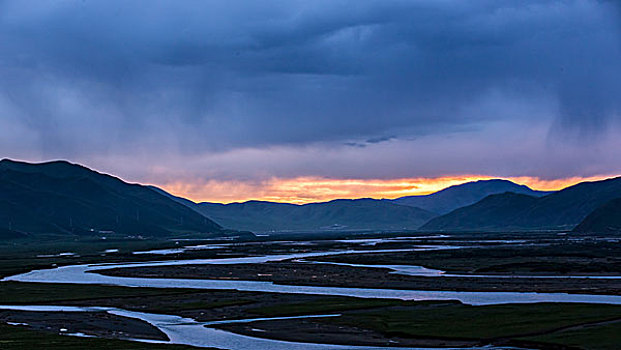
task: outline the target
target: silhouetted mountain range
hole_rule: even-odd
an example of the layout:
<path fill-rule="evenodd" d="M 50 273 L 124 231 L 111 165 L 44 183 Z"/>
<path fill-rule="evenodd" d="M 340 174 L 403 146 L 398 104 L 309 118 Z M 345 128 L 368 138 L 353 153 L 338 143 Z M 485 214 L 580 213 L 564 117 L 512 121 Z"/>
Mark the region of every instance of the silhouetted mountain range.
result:
<path fill-rule="evenodd" d="M 211 233 L 222 235 L 222 228 L 216 223 L 194 211 L 145 186 L 127 183 L 117 178 L 90 170 L 82 166 L 62 161 L 34 164 L 5 160 L 0 161 L 0 237 L 10 238 L 27 234 L 54 233 L 85 235 L 101 232 L 110 232 L 132 235 L 161 236 L 180 233 Z"/>
<path fill-rule="evenodd" d="M 621 232 L 621 198 L 616 198 L 604 204 L 596 209 L 591 213 L 578 225 L 574 229 L 575 232 L 593 233 Z"/>
<path fill-rule="evenodd" d="M 414 230 L 436 215 L 419 208 L 404 206 L 373 199 L 359 199 L 353 200 L 343 199 L 320 203 L 315 203 L 300 205 L 259 201 L 251 201 L 240 203 L 223 204 L 206 202 L 197 204 L 177 197 L 180 202 L 190 206 L 204 215 L 209 217 L 226 227 L 242 230 L 248 230 L 260 232 L 273 231 L 304 230 L 351 229 L 400 230 L 405 229 Z"/>
<path fill-rule="evenodd" d="M 442 216 L 436 217 L 421 227 L 422 230 L 436 231 L 464 231 L 487 230 L 495 230 L 500 228 L 508 230 L 517 229 L 514 222 L 537 201 L 536 197 L 521 194 L 509 193 L 491 195 L 474 204 L 461 208 L 455 210 Z"/>
<path fill-rule="evenodd" d="M 433 219 L 421 227 L 422 230 L 463 231 L 488 230 L 571 230 L 596 209 L 606 203 L 621 196 L 621 177 L 599 181 L 581 183 L 539 198 L 509 193 L 490 196 L 472 205 L 457 209 L 445 215 Z M 605 212 L 609 212 L 615 208 L 607 208 Z M 594 223 L 589 226 L 595 227 Z"/>
<path fill-rule="evenodd" d="M 442 212 L 465 203 L 471 204 L 491 194 L 512 191 L 540 196 L 550 192 L 535 191 L 527 187 L 505 180 L 481 180 L 460 185 L 452 186 L 436 193 L 424 196 L 413 196 L 390 200 L 361 199 L 351 200 L 342 199 L 325 202 L 300 205 L 260 201 L 250 201 L 242 203 L 221 204 L 217 203 L 195 203 L 182 198 L 172 196 L 159 189 L 163 193 L 211 218 L 226 227 L 243 230 L 262 231 L 341 229 L 414 230 L 438 215 L 434 210 Z M 419 203 L 422 207 L 414 206 L 413 203 Z"/>
<path fill-rule="evenodd" d="M 438 214 L 446 214 L 458 208 L 470 205 L 475 203 L 490 195 L 499 194 L 508 192 L 533 196 L 538 197 L 553 193 L 551 192 L 535 191 L 524 185 L 520 185 L 507 180 L 497 179 L 481 180 L 452 186 L 432 194 L 419 196 L 409 196 L 391 200 L 393 203 L 418 207 Z"/>
<path fill-rule="evenodd" d="M 484 180 L 451 187 L 430 195 L 407 197 L 391 200 L 359 199 L 344 199 L 301 205 L 256 201 L 229 204 L 209 203 L 195 203 L 186 199 L 173 196 L 158 188 L 127 183 L 115 177 L 90 170 L 82 166 L 62 161 L 33 164 L 2 159 L 0 163 L 0 240 L 47 233 L 82 235 L 113 233 L 128 235 L 166 236 L 184 233 L 205 233 L 218 236 L 237 233 L 225 230 L 219 225 L 236 230 L 271 231 L 346 229 L 355 230 L 411 230 L 438 231 L 573 230 L 580 232 L 621 232 L 621 178 L 581 183 L 557 192 L 547 194 L 504 180 Z M 442 212 L 457 207 L 440 217 L 432 211 Z M 411 206 L 416 203 L 424 207 Z"/>

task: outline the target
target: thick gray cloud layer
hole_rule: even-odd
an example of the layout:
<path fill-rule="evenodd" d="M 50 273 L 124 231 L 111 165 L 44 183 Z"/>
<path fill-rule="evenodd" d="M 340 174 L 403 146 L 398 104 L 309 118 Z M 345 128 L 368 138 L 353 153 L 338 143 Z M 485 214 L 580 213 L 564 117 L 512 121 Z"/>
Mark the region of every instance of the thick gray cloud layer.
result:
<path fill-rule="evenodd" d="M 263 176 L 323 175 L 327 176 L 388 177 L 391 169 L 402 175 L 472 172 L 475 164 L 484 171 L 514 174 L 531 171 L 540 176 L 576 175 L 584 172 L 621 171 L 621 164 L 611 164 L 598 139 L 614 147 L 621 107 L 621 7 L 617 1 L 482 0 L 478 1 L 423 0 L 301 1 L 138 1 L 124 0 L 88 1 L 0 0 L 0 150 L 4 155 L 27 158 L 110 159 L 133 154 L 152 161 L 162 154 L 181 160 L 232 154 L 230 160 L 246 161 L 233 155 L 248 149 L 296 148 L 310 163 L 289 159 L 289 163 L 255 171 Z M 222 169 L 215 174 L 208 164 L 193 171 L 224 177 L 237 177 L 241 171 Z M 332 166 L 307 154 L 324 154 L 326 147 L 341 154 Z M 491 148 L 476 155 L 464 153 L 473 138 Z M 383 173 L 366 165 L 377 161 L 379 148 L 395 163 L 381 161 Z M 521 167 L 501 155 L 517 154 L 534 159 Z M 517 132 L 519 127 L 526 141 L 508 145 L 501 142 Z M 457 166 L 454 158 L 476 157 L 476 161 Z M 570 162 L 576 143 L 581 144 L 580 158 Z M 546 153 L 567 163 L 548 163 Z M 555 168 L 542 170 L 544 162 Z M 402 165 L 409 159 L 417 164 Z"/>

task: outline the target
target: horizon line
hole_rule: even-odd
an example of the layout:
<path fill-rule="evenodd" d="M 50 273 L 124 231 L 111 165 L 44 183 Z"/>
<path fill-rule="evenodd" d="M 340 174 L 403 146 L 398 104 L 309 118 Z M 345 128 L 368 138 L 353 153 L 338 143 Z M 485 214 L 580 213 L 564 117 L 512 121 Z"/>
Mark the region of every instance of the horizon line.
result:
<path fill-rule="evenodd" d="M 588 176 L 578 176 L 550 179 L 545 179 L 535 176 L 494 176 L 477 174 L 450 175 L 433 177 L 420 177 L 385 179 L 363 179 L 357 178 L 341 179 L 316 176 L 282 177 L 273 177 L 266 180 L 228 180 L 210 179 L 181 180 L 170 182 L 145 179 L 129 179 L 122 175 L 64 158 L 35 161 L 5 157 L 1 160 L 34 164 L 40 164 L 56 162 L 64 162 L 85 167 L 90 170 L 118 178 L 126 182 L 155 186 L 173 195 L 199 203 L 207 202 L 221 204 L 244 203 L 251 201 L 257 201 L 301 205 L 316 203 L 324 203 L 336 200 L 355 200 L 359 199 L 392 200 L 404 197 L 430 195 L 451 187 L 479 181 L 502 180 L 525 186 L 535 191 L 554 192 L 584 182 L 600 181 L 617 177 L 621 175 L 604 174 Z"/>
<path fill-rule="evenodd" d="M 535 177 L 524 176 L 516 177 L 498 177 L 483 175 L 465 175 L 463 176 L 448 176 L 432 178 L 378 179 L 333 179 L 316 177 L 274 178 L 256 183 L 249 181 L 224 180 L 192 181 L 181 181 L 152 185 L 162 189 L 175 196 L 190 200 L 196 203 L 210 203 L 223 204 L 244 203 L 254 201 L 301 205 L 317 203 L 324 203 L 336 200 L 357 200 L 362 199 L 385 200 L 392 200 L 405 197 L 431 195 L 451 187 L 479 181 L 502 180 L 525 186 L 534 191 L 547 192 L 556 192 L 583 182 L 601 181 L 618 177 L 621 175 L 600 175 L 584 177 L 573 177 L 545 180 Z M 315 190 L 317 194 L 310 196 L 301 192 L 311 192 Z M 257 195 L 248 195 L 254 192 Z"/>

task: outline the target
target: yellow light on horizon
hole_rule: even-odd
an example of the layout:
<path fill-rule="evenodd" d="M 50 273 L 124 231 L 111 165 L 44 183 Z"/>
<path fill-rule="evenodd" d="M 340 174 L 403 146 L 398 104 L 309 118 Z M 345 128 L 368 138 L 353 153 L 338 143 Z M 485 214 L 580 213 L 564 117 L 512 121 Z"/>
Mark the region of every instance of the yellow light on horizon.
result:
<path fill-rule="evenodd" d="M 274 178 L 264 181 L 221 181 L 217 180 L 186 182 L 175 182 L 158 185 L 170 193 L 199 202 L 217 202 L 221 203 L 242 202 L 250 200 L 255 200 L 301 204 L 327 201 L 335 199 L 350 199 L 361 198 L 392 199 L 406 196 L 431 194 L 447 187 L 477 180 L 504 179 L 528 186 L 534 190 L 551 191 L 558 190 L 585 181 L 593 181 L 605 179 L 611 176 L 576 177 L 547 180 L 534 177 L 497 177 L 481 175 L 464 175 L 432 178 L 407 178 L 386 180 L 380 179 L 333 179 L 316 177 Z"/>

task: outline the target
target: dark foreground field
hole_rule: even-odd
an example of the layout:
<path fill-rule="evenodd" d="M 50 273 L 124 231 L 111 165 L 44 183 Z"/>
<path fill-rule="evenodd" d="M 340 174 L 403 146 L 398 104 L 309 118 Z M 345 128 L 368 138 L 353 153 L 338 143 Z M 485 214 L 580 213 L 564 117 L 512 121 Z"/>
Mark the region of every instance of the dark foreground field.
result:
<path fill-rule="evenodd" d="M 539 278 L 505 278 L 495 277 L 491 278 L 435 277 L 417 277 L 394 274 L 389 269 L 354 267 L 306 263 L 278 262 L 274 263 L 221 265 L 193 265 L 162 267 L 137 267 L 100 271 L 104 275 L 130 277 L 201 279 L 207 279 L 272 281 L 279 284 L 345 287 L 378 288 L 410 290 L 448 291 L 477 291 L 492 292 L 496 291 L 519 292 L 556 292 L 580 294 L 608 294 L 619 295 L 621 291 L 621 280 L 566 278 L 568 279 L 554 278 L 547 279 Z"/>
<path fill-rule="evenodd" d="M 255 317 L 270 317 L 317 314 L 341 314 L 334 317 L 279 321 L 262 321 L 245 324 L 219 326 L 239 333 L 285 340 L 383 346 L 467 346 L 491 344 L 518 345 L 549 349 L 558 348 L 551 344 L 579 346 L 586 349 L 615 349 L 617 331 L 621 331 L 621 306 L 576 304 L 544 304 L 481 306 L 469 306 L 454 302 L 408 302 L 391 300 L 227 291 L 202 291 L 167 289 L 144 289 L 96 286 L 48 285 L 24 283 L 5 283 L 0 296 L 5 304 L 35 304 L 112 306 L 137 311 L 174 314 L 203 321 Z M 117 343 L 96 339 L 75 339 L 58 333 L 81 333 L 108 338 L 133 338 L 162 340 L 162 335 L 139 321 L 124 319 L 112 319 L 104 315 L 86 314 L 13 312 L 0 312 L 0 320 L 15 323 L 27 323 L 29 326 L 7 326 L 0 336 L 0 343 L 5 347 L 32 344 L 33 339 L 49 339 L 60 348 L 85 341 L 104 347 Z M 119 343 L 121 348 L 140 349 L 140 344 Z M 53 301 L 44 295 L 56 295 Z M 30 333 L 35 337 L 21 338 Z M 595 337 L 599 335 L 609 334 L 609 337 Z"/>
<path fill-rule="evenodd" d="M 306 315 L 330 315 L 330 317 L 260 321 L 212 326 L 251 336 L 295 341 L 337 344 L 389 346 L 456 347 L 493 344 L 541 349 L 618 349 L 621 342 L 621 306 L 588 304 L 549 303 L 470 306 L 454 301 L 428 301 L 424 302 L 311 295 L 211 290 L 134 288 L 111 286 L 0 282 L 0 304 L 29 305 L 60 305 L 113 307 L 135 311 L 176 315 L 203 321 Z M 555 234 L 502 236 L 501 238 L 524 242 L 500 243 L 488 236 L 475 240 L 467 236 L 453 236 L 434 239 L 358 241 L 359 237 L 307 241 L 288 239 L 281 242 L 213 243 L 225 244 L 217 249 L 185 251 L 167 255 L 149 254 L 133 255 L 131 251 L 179 247 L 178 242 L 145 241 L 86 244 L 75 242 L 71 249 L 76 256 L 40 257 L 36 255 L 53 255 L 53 244 L 42 254 L 28 244 L 5 249 L 7 255 L 0 263 L 5 275 L 22 272 L 27 269 L 51 267 L 56 264 L 222 257 L 333 250 L 407 249 L 417 245 L 462 245 L 461 249 L 421 252 L 376 253 L 330 256 L 315 259 L 361 264 L 413 264 L 465 274 L 499 273 L 561 275 L 575 274 L 612 275 L 618 272 L 619 244 L 613 241 L 581 237 L 577 240 L 558 239 Z M 108 274 L 135 276 L 264 280 L 287 284 L 354 286 L 427 290 L 533 291 L 603 294 L 621 294 L 620 280 L 578 279 L 545 279 L 454 277 L 449 278 L 400 276 L 381 269 L 286 261 L 260 264 L 213 265 L 120 269 L 104 272 Z M 28 349 L 44 343 L 47 349 L 188 349 L 192 347 L 163 344 L 148 344 L 121 340 L 129 338 L 165 341 L 167 336 L 143 321 L 94 312 L 90 313 L 0 311 L 0 349 Z M 80 338 L 65 335 L 78 333 L 99 338 Z M 10 254 L 21 250 L 20 259 L 11 259 Z M 120 248 L 118 253 L 102 253 L 111 248 Z"/>
<path fill-rule="evenodd" d="M 60 335 L 50 331 L 37 331 L 26 328 L 0 324 L 0 348 L 4 350 L 14 350 L 35 349 L 58 350 L 108 349 L 129 350 L 183 350 L 198 349 L 198 348 L 187 346 L 164 344 L 143 343 L 132 341 L 109 339 L 103 339 L 76 337 Z"/>

